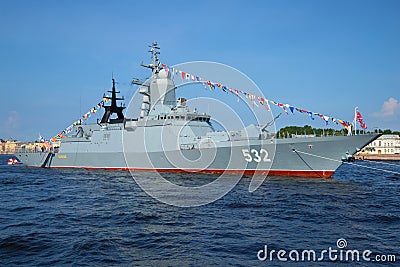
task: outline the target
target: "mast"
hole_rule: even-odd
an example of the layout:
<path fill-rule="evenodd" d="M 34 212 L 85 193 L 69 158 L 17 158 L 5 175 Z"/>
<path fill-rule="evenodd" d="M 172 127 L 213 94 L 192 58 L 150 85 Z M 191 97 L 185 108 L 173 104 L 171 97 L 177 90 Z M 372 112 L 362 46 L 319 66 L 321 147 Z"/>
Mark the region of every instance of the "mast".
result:
<path fill-rule="evenodd" d="M 118 117 L 118 119 L 110 120 L 110 122 L 115 122 L 115 123 L 119 122 L 123 122 L 124 118 L 123 112 L 122 112 L 125 107 L 121 104 L 118 108 L 117 104 L 117 100 L 124 100 L 123 96 L 122 98 L 117 97 L 117 93 L 121 93 L 118 91 L 116 91 L 115 84 L 115 80 L 116 79 L 112 78 L 112 90 L 110 91 L 106 91 L 111 93 L 111 97 L 106 96 L 102 96 L 112 101 L 110 106 L 102 106 L 105 108 L 105 112 L 102 118 L 101 123 L 105 123 L 109 122 L 109 120 L 110 116 L 114 113 L 116 113 Z"/>
<path fill-rule="evenodd" d="M 357 135 L 357 129 L 356 131 L 357 127 L 356 128 L 357 120 L 357 111 L 358 107 L 355 107 L 354 116 L 354 122 L 353 120 L 354 126 L 354 135 Z"/>
<path fill-rule="evenodd" d="M 160 63 L 158 57 L 158 56 L 160 53 L 160 48 L 155 40 L 152 45 L 149 45 L 150 49 L 148 52 L 150 52 L 152 61 L 150 64 L 143 64 L 143 61 L 141 64 L 142 67 L 144 67 L 152 69 L 152 76 L 159 73 L 159 72 L 162 68 L 160 67 Z M 150 84 L 146 82 L 144 82 L 137 78 L 133 78 L 133 81 L 132 79 L 131 84 L 148 87 L 150 86 Z"/>
<path fill-rule="evenodd" d="M 146 67 L 152 69 L 152 73 L 153 75 L 158 74 L 162 67 L 160 67 L 160 63 L 158 57 L 158 56 L 160 53 L 160 47 L 159 47 L 157 42 L 155 40 L 152 45 L 149 45 L 150 49 L 148 52 L 150 52 L 152 61 L 150 64 L 145 64 L 141 63 L 141 66 Z"/>
<path fill-rule="evenodd" d="M 145 64 L 141 63 L 141 66 L 148 68 L 152 70 L 152 74 L 150 79 L 146 83 L 138 79 L 133 79 L 131 84 L 135 84 L 141 86 L 139 89 L 139 93 L 143 95 L 140 117 L 142 119 L 148 116 L 151 109 L 153 115 L 156 116 L 160 114 L 169 113 L 172 107 L 176 105 L 175 86 L 173 82 L 170 77 L 170 74 L 164 70 L 159 60 L 158 56 L 160 53 L 160 48 L 155 40 L 149 47 L 151 48 L 147 51 L 151 53 L 151 63 Z"/>

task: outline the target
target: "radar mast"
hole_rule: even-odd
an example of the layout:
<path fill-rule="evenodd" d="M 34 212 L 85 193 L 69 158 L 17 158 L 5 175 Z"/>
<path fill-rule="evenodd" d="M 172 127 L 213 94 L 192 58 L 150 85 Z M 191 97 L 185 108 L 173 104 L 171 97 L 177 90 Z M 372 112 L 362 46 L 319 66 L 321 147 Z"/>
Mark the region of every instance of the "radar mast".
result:
<path fill-rule="evenodd" d="M 161 69 L 160 64 L 158 57 L 158 56 L 160 53 L 160 47 L 159 47 L 157 42 L 155 40 L 152 45 L 149 45 L 150 49 L 148 52 L 152 53 L 151 54 L 152 63 L 148 64 L 143 64 L 142 62 L 141 66 L 146 67 L 152 69 L 152 73 L 153 75 L 158 74 Z"/>
<path fill-rule="evenodd" d="M 118 123 L 123 122 L 124 118 L 123 112 L 122 112 L 125 107 L 121 104 L 118 108 L 117 104 L 117 100 L 124 100 L 124 97 L 120 98 L 116 96 L 119 91 L 116 91 L 115 86 L 115 80 L 116 79 L 112 78 L 112 90 L 110 91 L 106 91 L 111 93 L 111 97 L 106 96 L 102 96 L 105 98 L 111 100 L 111 105 L 109 106 L 103 106 L 105 110 L 105 112 L 102 118 L 101 123 L 108 123 L 106 122 L 114 123 Z M 116 113 L 118 117 L 117 119 L 110 119 L 109 121 L 110 116 L 114 113 Z"/>

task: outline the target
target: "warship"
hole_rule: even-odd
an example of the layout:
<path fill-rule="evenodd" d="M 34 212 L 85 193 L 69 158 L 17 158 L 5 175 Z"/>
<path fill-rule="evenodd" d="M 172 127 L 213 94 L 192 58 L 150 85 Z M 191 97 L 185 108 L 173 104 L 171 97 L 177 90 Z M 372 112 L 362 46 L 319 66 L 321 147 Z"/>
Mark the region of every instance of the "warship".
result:
<path fill-rule="evenodd" d="M 73 168 L 142 171 L 201 173 L 215 173 L 254 174 L 299 177 L 331 177 L 339 166 L 345 161 L 352 160 L 354 154 L 380 135 L 371 134 L 293 138 L 278 138 L 267 131 L 268 125 L 261 126 L 252 124 L 240 130 L 223 131 L 214 129 L 211 115 L 190 110 L 184 97 L 177 98 L 172 74 L 162 67 L 158 58 L 159 48 L 155 42 L 150 48 L 152 63 L 143 66 L 152 70 L 151 77 L 144 83 L 135 78 L 132 83 L 140 86 L 138 90 L 143 97 L 138 118 L 128 118 L 124 112 L 125 107 L 116 102 L 124 99 L 118 97 L 114 77 L 112 81 L 111 96 L 106 96 L 110 104 L 104 106 L 104 116 L 94 124 L 78 124 L 73 126 L 72 134 L 60 139 L 58 145 L 52 149 L 29 151 L 23 148 L 14 154 L 25 166 L 52 168 Z"/>

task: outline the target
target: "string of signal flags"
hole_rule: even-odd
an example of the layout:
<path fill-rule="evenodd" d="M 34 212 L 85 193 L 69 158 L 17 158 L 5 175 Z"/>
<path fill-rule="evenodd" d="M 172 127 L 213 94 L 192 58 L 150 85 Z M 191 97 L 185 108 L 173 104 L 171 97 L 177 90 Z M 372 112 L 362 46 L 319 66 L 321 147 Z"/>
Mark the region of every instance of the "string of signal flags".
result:
<path fill-rule="evenodd" d="M 217 88 L 221 89 L 223 92 L 230 93 L 238 97 L 241 95 L 250 100 L 253 106 L 259 107 L 258 103 L 270 111 L 270 104 L 277 106 L 283 109 L 286 114 L 289 114 L 289 110 L 293 115 L 294 111 L 306 114 L 313 120 L 317 117 L 321 118 L 328 126 L 330 121 L 341 125 L 348 130 L 353 124 L 350 122 L 330 116 L 324 115 L 323 114 L 311 111 L 288 104 L 284 104 L 280 102 L 258 96 L 239 89 L 233 89 L 225 85 L 207 80 L 192 74 L 164 64 L 162 66 L 168 74 L 169 71 L 173 75 L 177 75 L 183 80 L 187 80 L 202 83 L 206 89 L 213 91 Z M 79 125 L 91 117 L 91 115 L 96 113 L 103 105 L 109 101 L 105 96 L 101 101 L 78 119 L 55 136 L 49 140 L 54 143 L 57 138 L 63 138 L 65 134 L 70 133 L 75 125 Z M 357 111 L 357 117 L 354 122 L 358 121 L 363 129 L 367 128 L 359 111 Z"/>
<path fill-rule="evenodd" d="M 276 101 L 262 97 L 257 96 L 247 92 L 240 89 L 233 89 L 225 85 L 208 80 L 201 77 L 178 69 L 174 67 L 171 67 L 166 64 L 161 64 L 162 68 L 168 73 L 169 72 L 173 75 L 179 76 L 183 80 L 185 80 L 202 83 L 206 89 L 213 91 L 217 88 L 221 89 L 223 92 L 230 93 L 238 97 L 241 95 L 245 98 L 250 100 L 252 104 L 258 107 L 258 103 L 259 104 L 264 107 L 268 110 L 270 110 L 270 104 L 277 106 L 283 109 L 286 114 L 297 112 L 307 114 L 314 121 L 316 116 L 324 121 L 328 126 L 330 121 L 337 124 L 341 125 L 348 130 L 353 124 L 348 121 L 325 115 L 294 106 L 286 103 L 286 104 Z M 357 116 L 357 120 L 360 124 L 363 129 L 366 129 L 366 124 L 362 120 L 362 116 L 358 111 Z"/>

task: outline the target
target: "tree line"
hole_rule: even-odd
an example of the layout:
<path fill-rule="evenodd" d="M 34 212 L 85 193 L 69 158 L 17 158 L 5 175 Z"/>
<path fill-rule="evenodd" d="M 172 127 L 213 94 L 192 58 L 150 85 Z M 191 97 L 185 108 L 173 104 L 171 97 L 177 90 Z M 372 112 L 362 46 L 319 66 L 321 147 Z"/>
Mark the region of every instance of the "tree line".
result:
<path fill-rule="evenodd" d="M 296 135 L 305 135 L 326 136 L 334 136 L 347 135 L 347 130 L 344 129 L 338 130 L 331 128 L 314 128 L 309 125 L 304 125 L 306 126 L 287 126 L 277 131 L 276 136 L 279 138 L 288 138 L 293 137 Z M 400 135 L 400 131 L 393 131 L 389 129 L 381 130 L 383 129 L 376 129 L 373 131 L 365 131 L 366 134 L 367 133 L 374 133 L 393 134 Z M 363 130 L 357 130 L 358 135 L 359 134 L 363 134 L 364 132 Z"/>

